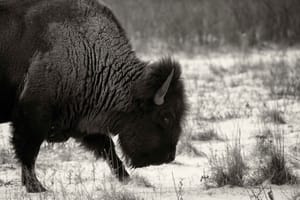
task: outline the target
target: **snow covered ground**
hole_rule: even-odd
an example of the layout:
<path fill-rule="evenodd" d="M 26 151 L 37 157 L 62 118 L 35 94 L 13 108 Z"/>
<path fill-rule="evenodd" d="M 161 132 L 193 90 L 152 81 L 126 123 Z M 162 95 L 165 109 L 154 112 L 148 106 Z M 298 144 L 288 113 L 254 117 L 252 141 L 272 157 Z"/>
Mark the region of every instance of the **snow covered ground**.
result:
<path fill-rule="evenodd" d="M 178 154 L 175 161 L 171 164 L 139 169 L 129 169 L 133 180 L 126 184 L 121 184 L 112 176 L 106 163 L 95 159 L 91 153 L 84 150 L 72 140 L 64 144 L 44 144 L 39 155 L 36 166 L 38 177 L 49 191 L 42 194 L 27 194 L 20 181 L 20 168 L 13 157 L 13 152 L 9 143 L 10 131 L 9 124 L 1 124 L 0 129 L 0 199 L 101 199 L 156 199 L 187 199 L 191 200 L 206 199 L 211 200 L 220 199 L 243 200 L 256 199 L 269 200 L 268 192 L 272 192 L 275 200 L 300 200 L 300 186 L 296 184 L 288 184 L 279 186 L 270 184 L 270 180 L 265 180 L 262 185 L 252 186 L 246 184 L 253 171 L 258 167 L 258 163 L 264 161 L 258 160 L 259 138 L 266 137 L 265 132 L 270 132 L 273 137 L 282 136 L 285 149 L 284 153 L 286 157 L 287 165 L 296 176 L 300 178 L 300 101 L 297 97 L 289 95 L 275 97 L 272 92 L 272 88 L 279 89 L 272 84 L 285 82 L 288 76 L 277 81 L 281 76 L 272 70 L 276 66 L 280 69 L 290 66 L 300 66 L 300 50 L 291 49 L 284 51 L 259 51 L 243 53 L 212 54 L 190 58 L 179 54 L 176 58 L 180 60 L 183 67 L 183 75 L 186 86 L 188 100 L 190 107 L 182 140 L 178 146 Z M 245 183 L 243 187 L 230 186 L 216 187 L 213 177 L 211 163 L 212 159 L 222 157 L 228 148 L 234 146 L 238 140 L 243 158 L 247 166 L 245 177 Z M 272 115 L 279 115 L 280 119 L 273 120 Z M 204 133 L 213 133 L 215 137 L 211 138 Z"/>

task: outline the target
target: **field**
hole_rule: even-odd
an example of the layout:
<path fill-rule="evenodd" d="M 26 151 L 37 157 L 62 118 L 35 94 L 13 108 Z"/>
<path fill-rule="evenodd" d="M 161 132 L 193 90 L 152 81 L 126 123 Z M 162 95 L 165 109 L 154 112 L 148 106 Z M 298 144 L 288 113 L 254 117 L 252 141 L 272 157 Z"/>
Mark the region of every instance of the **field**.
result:
<path fill-rule="evenodd" d="M 96 160 L 91 153 L 87 152 L 72 140 L 61 144 L 44 144 L 39 155 L 36 167 L 38 177 L 49 191 L 41 194 L 27 194 L 25 190 L 21 185 L 20 176 L 21 170 L 15 159 L 9 142 L 10 132 L 10 124 L 2 124 L 0 128 L 0 200 L 25 199 L 113 199 L 118 200 L 157 199 L 175 199 L 179 200 L 188 199 L 222 199 L 241 200 L 245 199 L 278 200 L 300 200 L 300 188 L 299 184 L 300 168 L 300 50 L 295 49 L 273 50 L 247 50 L 239 52 L 221 53 L 212 52 L 197 56 L 175 55 L 182 65 L 183 69 L 183 78 L 186 86 L 189 109 L 184 128 L 184 132 L 179 143 L 176 160 L 172 164 L 138 169 L 129 169 L 132 179 L 128 184 L 121 184 L 114 178 L 105 162 L 101 160 Z M 156 56 L 139 55 L 148 60 L 154 60 Z"/>

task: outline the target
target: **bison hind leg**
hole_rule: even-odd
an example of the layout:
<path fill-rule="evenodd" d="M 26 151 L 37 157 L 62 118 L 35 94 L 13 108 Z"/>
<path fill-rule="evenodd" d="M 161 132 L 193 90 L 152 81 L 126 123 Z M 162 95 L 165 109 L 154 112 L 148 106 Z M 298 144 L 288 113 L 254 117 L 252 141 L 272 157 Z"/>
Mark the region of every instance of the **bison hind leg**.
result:
<path fill-rule="evenodd" d="M 108 136 L 100 134 L 95 134 L 91 135 L 88 135 L 83 138 L 82 138 L 81 142 L 86 148 L 87 149 L 94 152 L 94 153 L 97 158 L 101 157 L 105 159 L 113 173 L 114 173 L 121 182 L 125 182 L 129 181 L 130 176 L 129 175 L 125 168 L 124 164 L 122 162 L 119 158 L 115 150 L 115 146 L 111 138 Z"/>

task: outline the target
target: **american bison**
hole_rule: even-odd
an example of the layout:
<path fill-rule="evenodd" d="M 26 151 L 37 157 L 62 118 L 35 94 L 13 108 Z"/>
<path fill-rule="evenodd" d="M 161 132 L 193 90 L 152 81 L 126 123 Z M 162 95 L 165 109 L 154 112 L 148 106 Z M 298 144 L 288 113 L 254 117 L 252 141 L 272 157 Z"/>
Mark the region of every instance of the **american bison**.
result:
<path fill-rule="evenodd" d="M 22 166 L 22 183 L 26 188 L 28 192 L 41 192 L 46 191 L 35 175 L 35 163 L 42 141 L 55 142 L 63 142 L 72 137 L 98 157 L 104 158 L 120 181 L 130 177 L 115 151 L 111 135 L 119 135 L 119 142 L 125 158 L 129 165 L 134 168 L 168 163 L 174 160 L 176 147 L 180 134 L 186 106 L 180 66 L 177 62 L 169 58 L 164 58 L 155 62 L 144 62 L 137 57 L 131 46 L 123 29 L 111 11 L 96 0 L 0 0 L 0 122 L 12 122 L 13 129 L 11 142 L 14 148 L 16 157 Z"/>

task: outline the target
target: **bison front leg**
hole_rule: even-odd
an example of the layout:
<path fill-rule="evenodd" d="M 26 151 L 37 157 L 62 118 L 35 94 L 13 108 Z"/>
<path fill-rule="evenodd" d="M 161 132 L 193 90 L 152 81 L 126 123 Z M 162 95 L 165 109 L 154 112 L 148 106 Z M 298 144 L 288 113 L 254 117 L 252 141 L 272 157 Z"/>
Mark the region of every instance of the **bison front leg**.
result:
<path fill-rule="evenodd" d="M 44 111 L 37 106 L 33 104 L 26 104 L 18 107 L 14 114 L 13 125 L 13 136 L 11 141 L 13 145 L 15 152 L 17 158 L 21 164 L 22 170 L 22 184 L 25 185 L 27 192 L 33 193 L 42 192 L 46 191 L 46 190 L 39 181 L 36 176 L 35 171 L 35 162 L 39 152 L 40 146 L 44 139 L 45 128 L 45 124 Z M 43 116 L 40 114 L 43 113 Z"/>
<path fill-rule="evenodd" d="M 105 159 L 108 163 L 112 171 L 117 177 L 120 181 L 128 181 L 129 177 L 129 175 L 125 168 L 124 164 L 122 162 L 117 155 L 115 150 L 115 146 L 111 138 L 107 136 L 98 134 L 96 135 L 89 135 L 84 137 L 81 142 L 87 149 L 93 151 L 95 155 L 97 158 L 101 157 Z"/>

